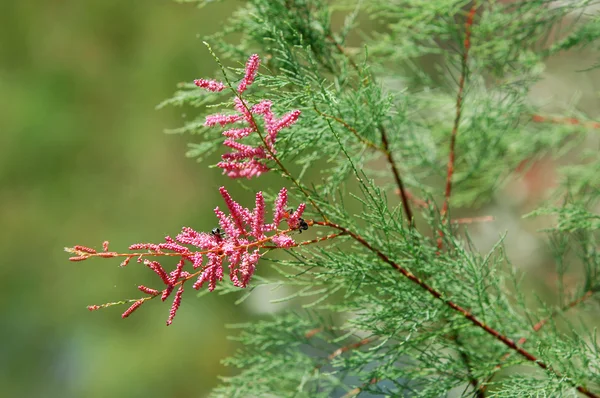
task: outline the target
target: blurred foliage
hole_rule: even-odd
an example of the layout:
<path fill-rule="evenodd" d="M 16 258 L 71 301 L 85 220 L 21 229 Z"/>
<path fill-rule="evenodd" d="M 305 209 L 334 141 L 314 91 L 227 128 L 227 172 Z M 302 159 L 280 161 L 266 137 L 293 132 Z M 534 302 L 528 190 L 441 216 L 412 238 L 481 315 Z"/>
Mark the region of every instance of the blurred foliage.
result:
<path fill-rule="evenodd" d="M 217 374 L 228 374 L 218 361 L 234 350 L 225 340 L 224 323 L 244 320 L 241 309 L 222 297 L 185 300 L 176 324 L 167 329 L 159 320 L 168 316 L 168 304 L 152 305 L 126 322 L 120 320 L 120 307 L 90 314 L 84 306 L 130 296 L 135 290 L 134 284 L 152 279 L 151 273 L 134 267 L 118 269 L 118 262 L 68 263 L 62 247 L 80 243 L 99 248 L 106 238 L 117 251 L 134 242 L 160 240 L 166 234 L 176 233 L 183 224 L 200 229 L 214 228 L 215 220 L 209 210 L 216 205 L 220 171 L 201 168 L 184 156 L 189 137 L 163 134 L 164 129 L 181 125 L 182 109 L 155 110 L 156 105 L 172 94 L 176 83 L 212 73 L 215 65 L 198 38 L 216 30 L 231 6 L 227 1 L 211 8 L 210 14 L 196 11 L 194 5 L 178 5 L 166 0 L 149 0 L 142 3 L 110 0 L 0 2 L 0 182 L 1 266 L 0 375 L 1 396 L 102 397 L 203 396 L 217 381 Z"/>

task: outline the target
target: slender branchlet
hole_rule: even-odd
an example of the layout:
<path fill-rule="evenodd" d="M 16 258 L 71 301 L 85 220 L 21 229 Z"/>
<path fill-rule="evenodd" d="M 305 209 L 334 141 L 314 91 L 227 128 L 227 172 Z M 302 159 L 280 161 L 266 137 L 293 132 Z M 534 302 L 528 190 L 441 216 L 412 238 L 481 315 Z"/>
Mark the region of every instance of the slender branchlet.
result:
<path fill-rule="evenodd" d="M 463 108 L 463 101 L 465 84 L 468 77 L 468 71 L 469 51 L 471 47 L 471 32 L 477 9 L 477 2 L 475 1 L 469 11 L 465 25 L 465 36 L 461 61 L 460 71 L 460 75 L 458 83 L 458 91 L 456 96 L 455 115 L 454 121 L 450 137 L 450 143 L 447 167 L 446 179 L 443 205 L 441 210 L 441 214 L 445 219 L 449 208 L 449 203 L 452 191 L 452 178 L 454 173 L 456 154 L 456 139 L 460 124 Z"/>

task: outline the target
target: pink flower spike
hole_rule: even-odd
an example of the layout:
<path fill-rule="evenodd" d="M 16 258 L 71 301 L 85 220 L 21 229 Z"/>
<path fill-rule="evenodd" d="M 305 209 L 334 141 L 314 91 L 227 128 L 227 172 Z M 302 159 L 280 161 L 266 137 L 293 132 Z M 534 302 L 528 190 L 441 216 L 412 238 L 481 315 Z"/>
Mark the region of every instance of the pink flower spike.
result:
<path fill-rule="evenodd" d="M 279 131 L 292 125 L 297 121 L 301 113 L 301 110 L 295 110 L 285 115 L 281 118 L 273 122 L 268 128 L 269 135 L 268 133 L 267 141 L 270 145 L 274 145 L 277 135 Z"/>
<path fill-rule="evenodd" d="M 265 211 L 265 205 L 264 198 L 262 192 L 258 192 L 256 195 L 255 207 L 253 215 L 254 217 L 252 227 L 252 236 L 258 240 L 263 239 L 265 235 L 264 236 L 265 223 L 264 225 Z"/>
<path fill-rule="evenodd" d="M 172 306 L 170 310 L 168 319 L 166 322 L 167 326 L 171 325 L 174 318 L 179 308 L 181 303 L 181 299 L 184 289 L 183 283 L 179 288 L 175 296 Z"/>
<path fill-rule="evenodd" d="M 195 79 L 194 82 L 196 86 L 200 87 L 212 92 L 219 92 L 226 88 L 226 86 L 221 82 L 213 80 L 199 79 Z"/>
<path fill-rule="evenodd" d="M 257 264 L 259 260 L 262 255 L 257 248 L 252 254 L 244 253 L 242 262 L 238 270 L 242 273 L 241 287 L 246 287 L 254 273 Z"/>
<path fill-rule="evenodd" d="M 228 208 L 231 216 L 236 226 L 242 234 L 246 233 L 244 226 L 244 216 L 243 207 L 233 200 L 225 188 L 223 186 L 218 189 L 221 195 L 225 201 Z"/>
<path fill-rule="evenodd" d="M 252 84 L 256 76 L 260 63 L 260 57 L 256 54 L 251 55 L 246 64 L 245 76 L 240 83 L 238 87 L 238 93 L 241 94 Z"/>
<path fill-rule="evenodd" d="M 247 109 L 247 105 L 244 101 L 237 97 L 235 98 L 234 99 L 234 106 L 235 110 L 239 112 L 241 117 L 248 123 L 253 130 L 253 131 L 257 131 L 258 129 L 251 112 Z"/>
<path fill-rule="evenodd" d="M 245 127 L 247 128 L 236 129 L 232 129 L 224 131 L 222 134 L 227 137 L 235 139 L 240 139 L 245 137 L 252 133 L 254 130 L 249 127 Z"/>
<path fill-rule="evenodd" d="M 237 158 L 235 157 L 248 158 L 257 157 L 262 158 L 266 158 L 266 153 L 263 147 L 258 147 L 256 148 L 249 145 L 243 144 L 233 140 L 234 139 L 228 139 L 224 141 L 224 145 L 236 150 L 239 153 L 233 153 L 221 155 L 224 160 L 228 160 L 230 158 Z"/>
<path fill-rule="evenodd" d="M 176 283 L 180 276 L 182 272 L 183 268 L 185 264 L 185 259 L 181 258 L 177 265 L 175 270 L 170 274 L 170 285 L 174 285 Z"/>
<path fill-rule="evenodd" d="M 207 116 L 204 125 L 207 126 L 213 126 L 217 124 L 224 126 L 229 124 L 235 123 L 244 119 L 241 115 L 230 115 L 214 114 Z"/>
<path fill-rule="evenodd" d="M 158 295 L 160 292 L 157 290 L 150 288 L 147 287 L 143 285 L 139 285 L 138 288 L 141 292 L 154 296 Z"/>
<path fill-rule="evenodd" d="M 209 256 L 209 261 L 204 271 L 200 276 L 196 282 L 194 283 L 193 288 L 197 290 L 207 281 L 209 282 L 208 290 L 213 291 L 216 287 L 217 281 L 222 281 L 223 275 L 222 262 L 222 258 L 214 253 L 210 253 L 206 255 Z"/>
<path fill-rule="evenodd" d="M 282 188 L 279 193 L 277 198 L 275 202 L 274 219 L 273 218 L 274 230 L 278 227 L 282 220 L 286 212 L 285 208 L 287 205 L 287 192 L 286 188 Z"/>
<path fill-rule="evenodd" d="M 261 163 L 255 159 L 251 159 L 250 161 L 242 163 L 223 161 L 217 164 L 218 167 L 224 170 L 224 174 L 231 178 L 250 178 L 259 176 L 263 173 L 268 172 L 270 169 L 265 165 Z"/>
<path fill-rule="evenodd" d="M 227 236 L 232 239 L 235 239 L 239 237 L 241 233 L 238 229 L 233 223 L 231 217 L 226 216 L 218 207 L 213 210 L 219 219 L 219 223 L 220 227 L 224 230 Z"/>
<path fill-rule="evenodd" d="M 143 299 L 141 299 L 136 301 L 121 315 L 123 319 L 127 318 L 129 316 L 143 304 L 145 300 Z"/>
<path fill-rule="evenodd" d="M 174 288 L 174 285 L 168 285 L 162 292 L 161 299 L 163 302 L 169 297 L 172 292 Z"/>
<path fill-rule="evenodd" d="M 278 119 L 274 126 L 274 129 L 279 130 L 286 128 L 294 124 L 298 119 L 302 111 L 298 110 L 294 110 L 289 113 L 283 116 L 282 118 Z"/>
<path fill-rule="evenodd" d="M 96 254 L 97 252 L 95 249 L 84 246 L 78 245 L 77 245 L 72 248 L 78 251 L 91 254 Z"/>
<path fill-rule="evenodd" d="M 169 277 L 159 262 L 146 260 L 145 259 L 144 264 L 154 271 L 161 279 L 165 285 L 169 285 L 170 283 Z"/>
<path fill-rule="evenodd" d="M 89 311 L 94 311 L 102 308 L 102 306 L 98 305 L 91 305 L 87 306 L 87 308 Z"/>
<path fill-rule="evenodd" d="M 203 260 L 202 254 L 198 252 L 195 252 L 191 259 L 193 264 L 193 269 L 196 269 L 202 266 Z"/>
<path fill-rule="evenodd" d="M 264 100 L 259 103 L 255 105 L 250 109 L 252 113 L 265 115 L 271 113 L 271 110 L 272 102 L 268 100 Z"/>
<path fill-rule="evenodd" d="M 296 244 L 294 240 L 290 236 L 283 234 L 279 234 L 281 235 L 276 235 L 272 238 L 272 242 L 279 247 L 284 248 L 289 248 L 293 246 Z"/>

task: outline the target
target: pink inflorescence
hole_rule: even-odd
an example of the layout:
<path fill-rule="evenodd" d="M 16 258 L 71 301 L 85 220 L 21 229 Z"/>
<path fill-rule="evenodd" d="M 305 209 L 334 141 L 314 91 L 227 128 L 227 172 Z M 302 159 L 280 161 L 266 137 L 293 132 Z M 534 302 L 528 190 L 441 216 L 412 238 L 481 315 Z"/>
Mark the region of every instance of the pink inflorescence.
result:
<path fill-rule="evenodd" d="M 217 164 L 230 178 L 250 178 L 258 176 L 270 170 L 264 161 L 272 158 L 276 152 L 275 143 L 279 131 L 296 123 L 301 112 L 298 110 L 294 110 L 277 119 L 272 111 L 272 101 L 263 100 L 257 104 L 251 106 L 241 98 L 241 94 L 254 82 L 260 63 L 259 55 L 254 54 L 247 60 L 245 74 L 237 89 L 237 95 L 234 101 L 235 114 L 214 114 L 206 117 L 205 126 L 212 126 L 218 125 L 223 126 L 240 122 L 246 123 L 246 127 L 229 129 L 222 133 L 228 138 L 223 143 L 233 151 L 222 156 L 222 161 Z M 259 129 L 254 116 L 259 115 L 263 117 L 265 133 L 261 137 L 262 144 L 256 147 L 241 143 L 237 141 L 255 132 L 260 135 Z M 220 91 L 226 86 L 221 82 L 199 79 L 195 81 L 196 85 L 211 91 Z"/>
<path fill-rule="evenodd" d="M 167 322 L 167 326 L 171 324 L 180 306 L 185 283 L 189 280 L 197 277 L 193 284 L 193 289 L 199 289 L 207 283 L 209 292 L 214 290 L 218 281 L 222 281 L 224 273 L 223 266 L 225 261 L 229 270 L 229 277 L 234 286 L 242 288 L 246 287 L 254 273 L 258 262 L 263 254 L 260 250 L 269 244 L 288 249 L 296 244 L 289 232 L 298 228 L 298 222 L 305 208 L 303 203 L 293 212 L 285 210 L 287 205 L 287 190 L 283 187 L 276 198 L 272 222 L 265 223 L 265 200 L 262 192 L 256 193 L 254 210 L 244 207 L 232 199 L 227 190 L 223 186 L 219 190 L 225 202 L 226 212 L 217 207 L 214 211 L 219 221 L 219 227 L 210 233 L 200 232 L 186 226 L 174 239 L 167 236 L 164 243 L 140 243 L 131 245 L 129 249 L 136 252 L 132 257 L 138 256 L 138 262 L 142 262 L 158 276 L 164 286 L 162 291 L 142 285 L 138 286 L 139 290 L 149 296 L 136 301 L 121 315 L 125 319 L 151 297 L 159 296 L 163 302 L 176 291 Z M 173 272 L 168 272 L 156 258 L 162 255 L 180 258 Z M 278 227 L 285 219 L 289 229 L 282 230 Z M 103 306 L 89 306 L 91 311 Z M 185 271 L 186 266 L 191 264 L 191 270 Z M 86 253 L 97 255 L 90 249 Z"/>

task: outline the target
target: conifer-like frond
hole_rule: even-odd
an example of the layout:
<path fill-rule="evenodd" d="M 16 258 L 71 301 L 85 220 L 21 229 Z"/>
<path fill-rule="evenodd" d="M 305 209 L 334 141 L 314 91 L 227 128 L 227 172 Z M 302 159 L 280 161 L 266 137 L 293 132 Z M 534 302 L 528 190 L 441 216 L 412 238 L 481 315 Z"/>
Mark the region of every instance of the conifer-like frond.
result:
<path fill-rule="evenodd" d="M 562 98 L 562 111 L 552 108 L 552 114 L 530 94 L 546 77 L 547 60 L 559 53 L 599 47 L 600 21 L 594 0 L 562 2 L 549 1 L 383 0 L 329 2 L 322 0 L 249 0 L 236 9 L 222 31 L 205 38 L 222 72 L 199 84 L 211 93 L 187 83 L 161 105 L 190 105 L 202 111 L 173 132 L 191 134 L 188 156 L 203 158 L 212 153 L 224 154 L 222 130 L 206 128 L 204 116 L 234 106 L 237 114 L 217 114 L 211 124 L 246 122 L 248 130 L 225 133 L 247 140 L 234 147 L 247 158 L 261 158 L 261 171 L 274 170 L 289 183 L 290 202 L 305 203 L 307 209 L 284 211 L 290 228 L 282 233 L 288 239 L 260 249 L 286 248 L 286 253 L 268 259 L 273 272 L 254 276 L 254 286 L 287 286 L 286 300 L 304 309 L 284 312 L 258 322 L 236 326 L 240 351 L 224 363 L 237 369 L 212 393 L 216 397 L 348 397 L 366 393 L 390 396 L 470 396 L 481 397 L 564 396 L 600 397 L 600 369 L 597 314 L 600 291 L 600 164 L 598 146 L 599 123 Z M 559 183 L 553 194 L 528 209 L 528 217 L 542 223 L 539 232 L 549 243 L 541 257 L 554 260 L 555 298 L 533 290 L 522 272 L 526 264 L 511 263 L 510 231 L 499 231 L 495 242 L 483 250 L 469 224 L 492 216 L 457 219 L 459 208 L 476 208 L 498 198 L 507 182 L 518 181 L 541 158 L 561 159 Z M 293 109 L 295 117 L 271 144 L 265 140 L 274 115 L 283 115 Z M 251 79 L 243 62 L 256 52 L 263 62 Z M 237 292 L 231 285 L 213 286 L 220 293 Z M 261 218 L 249 210 L 238 218 Z M 267 148 L 260 156 L 248 149 Z M 275 194 L 264 193 L 267 202 L 275 200 Z M 340 14 L 348 18 L 340 25 Z"/>

